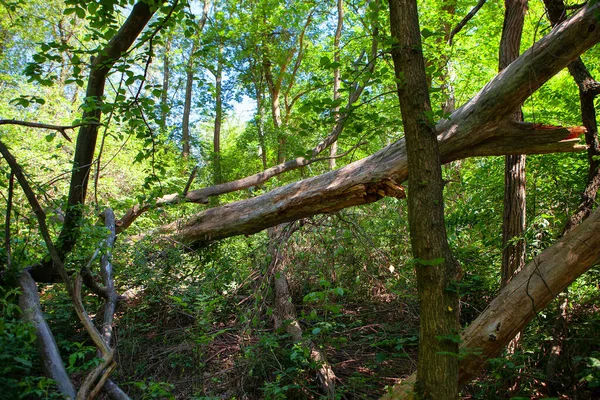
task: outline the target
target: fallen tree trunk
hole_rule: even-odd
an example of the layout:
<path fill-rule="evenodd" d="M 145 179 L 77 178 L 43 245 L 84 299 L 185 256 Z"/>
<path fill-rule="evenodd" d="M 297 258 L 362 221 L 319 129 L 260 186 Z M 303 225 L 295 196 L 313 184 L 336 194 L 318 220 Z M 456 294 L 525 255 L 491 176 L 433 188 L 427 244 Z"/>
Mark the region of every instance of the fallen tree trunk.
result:
<path fill-rule="evenodd" d="M 466 104 L 452 114 L 448 120 L 442 120 L 437 126 L 442 163 L 477 155 L 548 152 L 550 147 L 564 148 L 565 144 L 528 147 L 528 142 L 541 130 L 547 135 L 549 130 L 530 124 L 523 125 L 507 122 L 507 117 L 540 86 L 581 54 L 600 40 L 599 22 L 594 14 L 600 9 L 600 3 L 590 7 L 586 6 L 571 18 L 555 28 L 500 73 Z M 402 191 L 398 184 L 407 178 L 407 160 L 404 140 L 400 140 L 372 155 L 338 170 L 291 184 L 254 198 L 229 204 L 201 212 L 184 223 L 172 223 L 161 228 L 162 232 L 174 235 L 176 239 L 186 243 L 200 243 L 241 234 L 253 234 L 268 227 L 321 213 L 333 212 L 348 207 L 377 201 L 384 196 L 402 196 Z M 507 131 L 515 132 L 522 130 L 519 140 L 505 140 Z M 519 147 L 515 152 L 512 146 Z"/>
<path fill-rule="evenodd" d="M 404 198 L 404 189 L 397 184 L 407 179 L 408 173 L 405 144 L 403 139 L 366 158 L 358 161 L 338 170 L 287 185 L 255 198 L 239 201 L 203 211 L 190 218 L 185 222 L 175 222 L 161 227 L 161 233 L 174 234 L 177 240 L 190 244 L 194 243 L 199 244 L 241 234 L 253 234 L 272 226 L 322 213 L 334 212 L 344 208 L 375 202 L 386 196 Z M 501 155 L 514 153 L 531 154 L 583 151 L 587 148 L 578 144 L 578 139 L 571 137 L 580 127 L 570 129 L 557 127 L 550 129 L 532 124 L 514 124 L 510 130 L 502 123 L 494 131 L 493 136 L 450 156 L 443 146 L 444 140 L 440 143 L 442 162 L 446 163 L 458 159 L 476 156 Z"/>
<path fill-rule="evenodd" d="M 531 261 L 510 282 L 480 315 L 462 332 L 459 384 L 464 385 L 479 374 L 489 358 L 496 357 L 515 335 L 519 332 L 544 308 L 576 279 L 600 261 L 600 209 L 596 209 L 593 214 L 576 228 Z M 390 399 L 411 398 L 413 376 L 401 383 L 383 398 Z"/>
<path fill-rule="evenodd" d="M 273 315 L 275 329 L 284 328 L 295 343 L 300 343 L 310 350 L 309 359 L 316 364 L 318 378 L 322 389 L 328 399 L 335 399 L 335 386 L 336 376 L 331 366 L 327 361 L 324 352 L 309 338 L 303 337 L 303 331 L 297 316 L 296 308 L 293 302 L 288 283 L 288 263 L 287 250 L 288 242 L 292 234 L 298 229 L 298 225 L 286 224 L 269 229 L 271 262 L 269 268 L 269 274 L 273 280 L 274 293 L 275 297 Z"/>
<path fill-rule="evenodd" d="M 75 399 L 76 392 L 64 365 L 61 357 L 54 337 L 44 317 L 41 309 L 37 287 L 35 282 L 28 271 L 23 271 L 20 276 L 19 281 L 22 288 L 23 292 L 19 299 L 19 306 L 23 313 L 23 320 L 32 323 L 35 330 L 37 346 L 45 375 L 54 380 L 60 393 L 66 398 Z"/>

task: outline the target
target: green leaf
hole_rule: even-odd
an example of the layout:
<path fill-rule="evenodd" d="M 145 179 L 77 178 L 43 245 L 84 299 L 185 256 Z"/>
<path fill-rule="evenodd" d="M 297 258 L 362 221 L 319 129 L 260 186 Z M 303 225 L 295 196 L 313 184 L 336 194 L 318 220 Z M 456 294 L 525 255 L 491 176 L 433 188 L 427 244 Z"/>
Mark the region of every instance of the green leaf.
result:
<path fill-rule="evenodd" d="M 426 28 L 421 31 L 422 38 L 423 37 L 425 39 L 429 37 L 434 36 L 436 33 Z"/>
<path fill-rule="evenodd" d="M 320 65 L 323 67 L 329 67 L 331 63 L 330 59 L 326 56 L 322 56 L 320 59 Z"/>
<path fill-rule="evenodd" d="M 76 15 L 80 18 L 83 19 L 85 18 L 86 14 L 85 10 L 83 8 L 77 7 L 75 10 Z"/>
<path fill-rule="evenodd" d="M 316 327 L 316 329 L 315 327 L 312 331 L 312 334 L 315 335 L 319 334 L 321 332 L 321 328 Z"/>
<path fill-rule="evenodd" d="M 32 365 L 31 361 L 20 357 L 14 357 L 14 360 L 27 367 L 32 367 Z"/>

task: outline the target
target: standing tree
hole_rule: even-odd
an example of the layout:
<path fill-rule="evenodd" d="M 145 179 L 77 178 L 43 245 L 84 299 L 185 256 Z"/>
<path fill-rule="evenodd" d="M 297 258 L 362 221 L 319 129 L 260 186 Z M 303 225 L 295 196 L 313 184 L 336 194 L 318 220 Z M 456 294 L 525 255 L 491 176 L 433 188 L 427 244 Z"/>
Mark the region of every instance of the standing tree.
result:
<path fill-rule="evenodd" d="M 505 287 L 514 274 L 521 269 L 525 264 L 526 247 L 524 238 L 526 218 L 526 182 L 525 172 L 526 156 L 517 154 L 505 155 L 505 192 L 504 196 L 503 241 L 503 252 L 501 286 Z M 499 72 L 505 68 L 519 56 L 521 39 L 524 23 L 525 14 L 527 10 L 527 0 L 505 0 L 505 16 L 500 47 Z M 519 106 L 512 117 L 517 121 L 523 121 L 523 116 Z"/>
<path fill-rule="evenodd" d="M 416 0 L 390 0 L 390 21 L 392 36 L 396 41 L 391 51 L 395 67 L 400 105 L 405 134 L 409 184 L 408 209 L 411 242 L 417 277 L 420 311 L 420 332 L 417 380 L 415 389 L 419 398 L 432 399 L 453 399 L 458 397 L 458 335 L 460 327 L 458 322 L 459 300 L 456 284 L 460 277 L 460 269 L 453 257 L 447 240 L 444 218 L 443 184 L 440 155 L 427 86 Z"/>

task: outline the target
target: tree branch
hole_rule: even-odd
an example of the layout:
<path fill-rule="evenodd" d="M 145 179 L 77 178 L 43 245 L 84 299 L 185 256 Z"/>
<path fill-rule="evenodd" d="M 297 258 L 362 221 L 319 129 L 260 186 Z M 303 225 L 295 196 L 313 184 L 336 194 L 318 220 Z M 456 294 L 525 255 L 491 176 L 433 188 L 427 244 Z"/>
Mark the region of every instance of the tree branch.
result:
<path fill-rule="evenodd" d="M 476 14 L 483 6 L 486 2 L 486 0 L 479 0 L 478 2 L 460 22 L 456 26 L 449 34 L 448 43 L 450 45 L 452 45 L 454 36 L 460 32 L 464 27 Z"/>
<path fill-rule="evenodd" d="M 0 125 L 15 125 L 42 129 L 55 130 L 59 132 L 68 142 L 72 142 L 71 138 L 67 135 L 66 130 L 71 130 L 79 127 L 93 125 L 101 125 L 97 122 L 92 122 L 82 123 L 71 125 L 56 125 L 40 123 L 23 121 L 17 120 L 11 119 L 13 120 L 0 119 Z"/>

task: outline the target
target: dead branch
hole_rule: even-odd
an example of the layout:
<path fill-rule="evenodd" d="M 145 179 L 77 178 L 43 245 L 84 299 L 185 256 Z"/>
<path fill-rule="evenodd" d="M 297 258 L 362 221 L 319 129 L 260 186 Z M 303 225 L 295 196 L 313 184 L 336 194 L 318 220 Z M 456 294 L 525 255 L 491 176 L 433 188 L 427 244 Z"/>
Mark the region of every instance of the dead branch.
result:
<path fill-rule="evenodd" d="M 120 233 L 129 227 L 140 215 L 154 207 L 159 207 L 186 202 L 207 204 L 210 197 L 217 196 L 261 185 L 270 179 L 281 174 L 321 161 L 328 160 L 332 157 L 310 158 L 299 157 L 267 169 L 257 174 L 253 175 L 237 180 L 205 188 L 189 191 L 185 195 L 173 194 L 167 195 L 160 198 L 153 204 L 149 203 L 132 207 L 121 219 L 117 221 L 117 233 Z M 357 148 L 365 144 L 365 142 L 361 142 L 347 151 L 335 157 L 336 158 L 344 157 L 349 154 Z"/>
<path fill-rule="evenodd" d="M 454 36 L 460 32 L 466 25 L 476 14 L 483 6 L 487 0 L 479 0 L 478 2 L 460 22 L 456 26 L 449 35 L 448 41 L 448 45 L 452 45 Z"/>
<path fill-rule="evenodd" d="M 30 205 L 34 212 L 38 221 L 40 231 L 53 262 L 65 284 L 66 289 L 74 305 L 77 315 L 94 343 L 101 353 L 107 366 L 112 360 L 114 352 L 104 341 L 101 335 L 95 327 L 83 305 L 81 295 L 82 277 L 78 273 L 73 286 L 61 259 L 51 239 L 45 220 L 45 214 L 33 192 L 20 167 L 6 146 L 0 140 L 0 153 L 5 158 L 26 196 Z M 95 369 L 86 378 L 82 387 L 76 397 L 86 399 L 89 387 L 97 378 Z M 31 277 L 27 271 L 27 276 Z"/>
<path fill-rule="evenodd" d="M 92 122 L 82 123 L 71 125 L 57 125 L 40 123 L 23 121 L 11 119 L 12 120 L 0 119 L 0 125 L 15 125 L 36 128 L 52 130 L 58 131 L 68 142 L 73 142 L 67 134 L 65 130 L 71 130 L 82 126 L 91 125 L 101 125 L 96 122 Z"/>
<path fill-rule="evenodd" d="M 116 229 L 114 212 L 108 207 L 103 213 L 105 224 L 105 226 L 109 229 L 110 233 L 106 240 L 106 245 L 107 251 L 102 255 L 100 266 L 100 274 L 102 278 L 105 290 L 108 295 L 104 309 L 104 316 L 102 328 L 102 335 L 107 345 L 110 346 L 112 335 L 112 327 L 117 299 L 118 297 L 115 289 L 113 275 L 113 270 L 111 262 L 111 253 L 116 237 Z"/>
<path fill-rule="evenodd" d="M 110 399 L 115 400 L 130 400 L 129 396 L 115 383 L 112 380 L 108 379 L 104 385 L 103 388 L 104 392 L 107 394 Z"/>
<path fill-rule="evenodd" d="M 24 321 L 32 323 L 35 329 L 37 346 L 40 357 L 45 374 L 56 382 L 58 389 L 62 395 L 68 398 L 74 399 L 76 394 L 75 390 L 63 363 L 54 337 L 43 315 L 40 305 L 38 293 L 36 284 L 28 271 L 23 271 L 19 279 L 23 292 L 19 299 L 19 305 L 23 313 L 23 317 Z"/>

